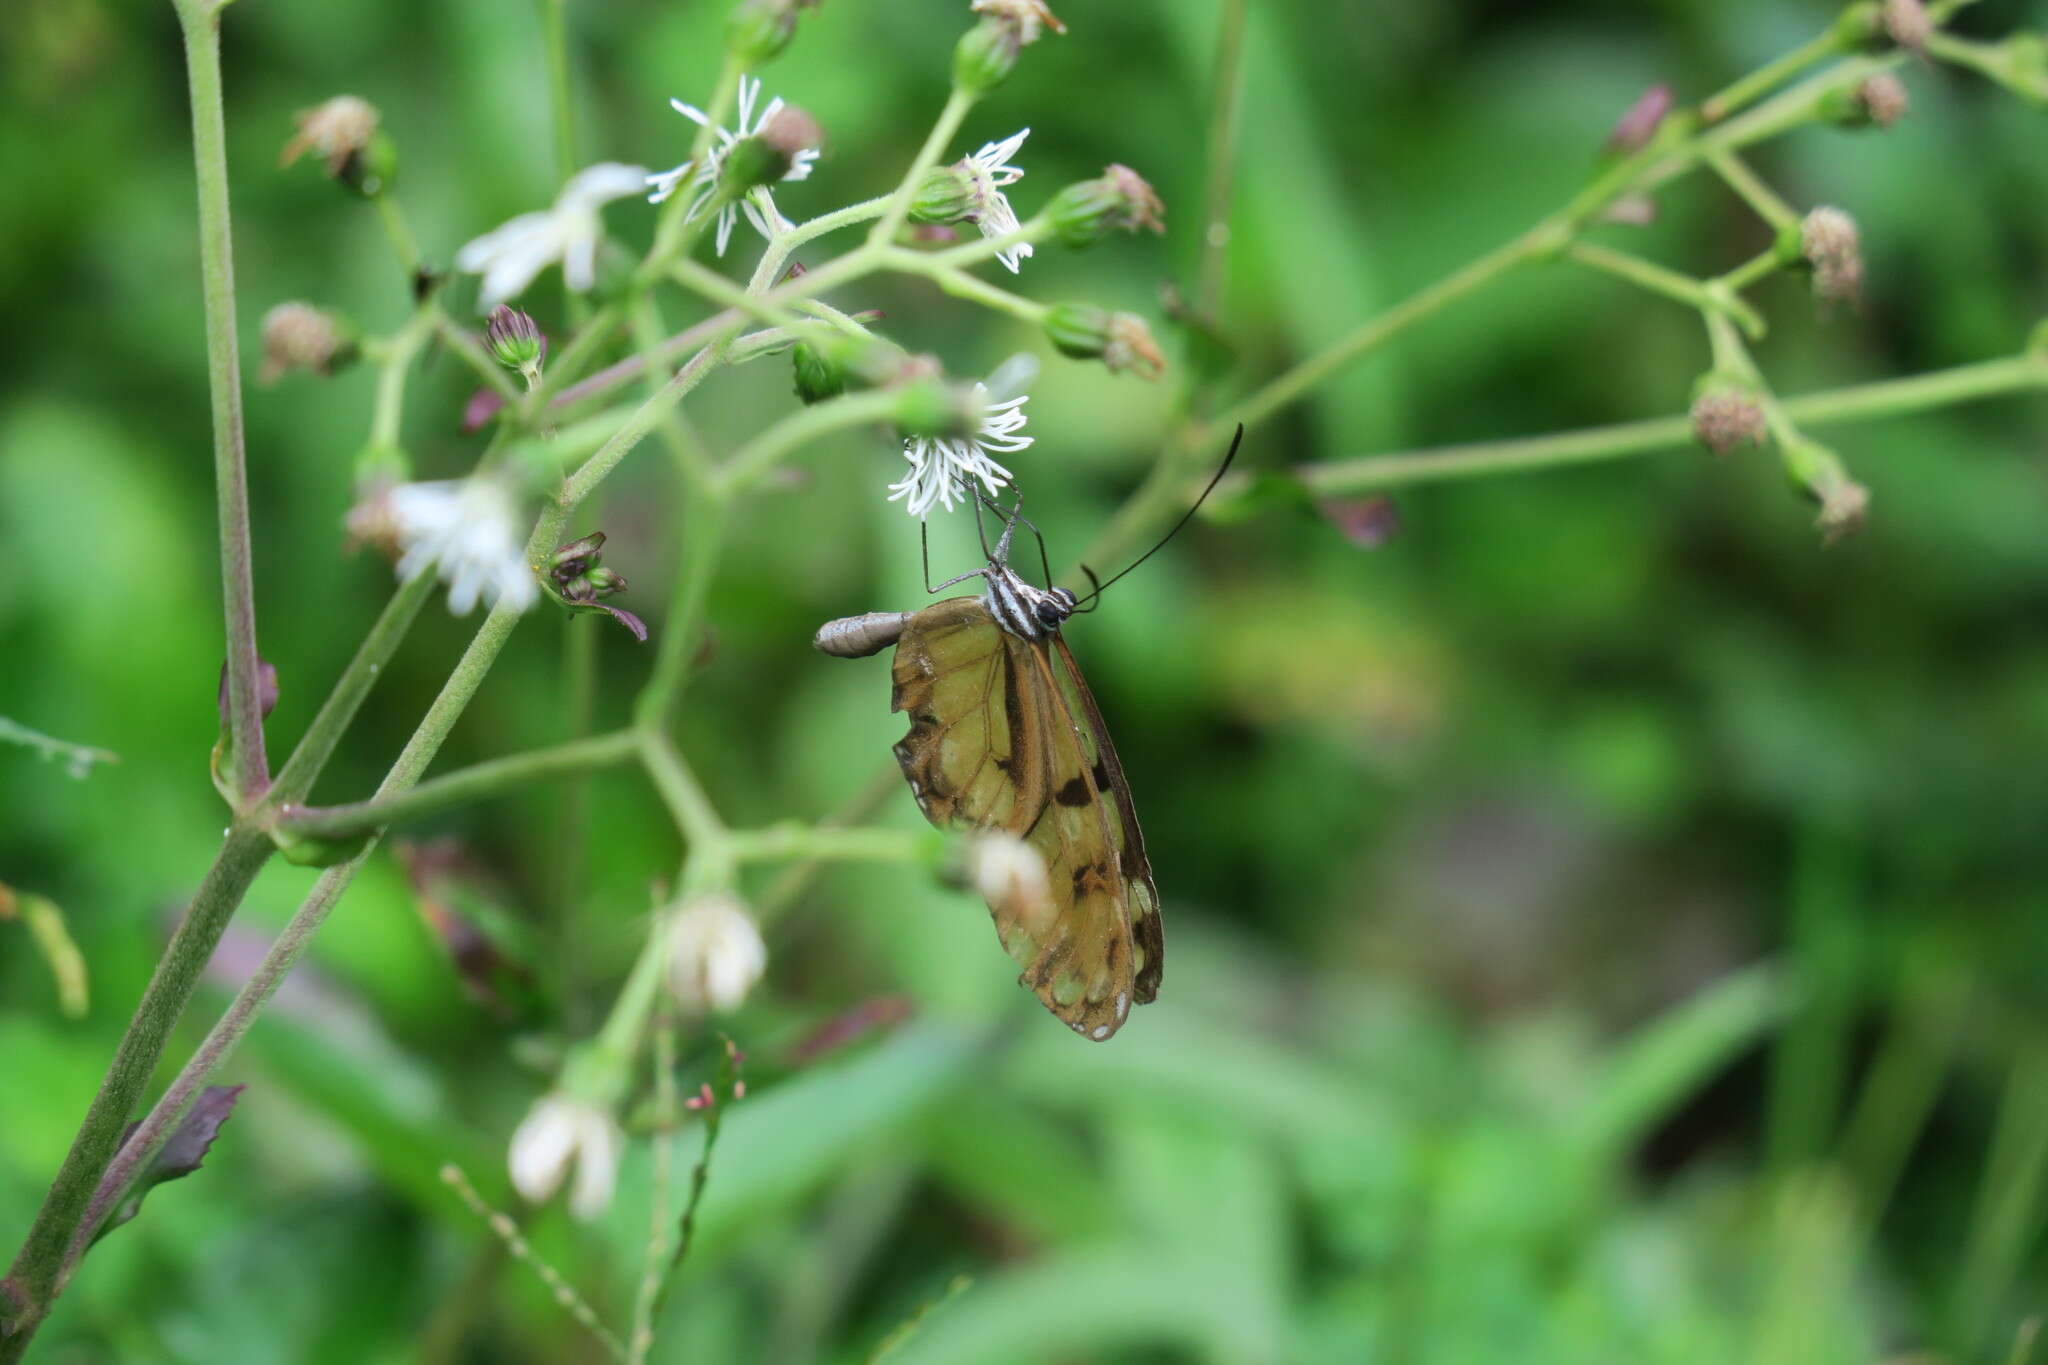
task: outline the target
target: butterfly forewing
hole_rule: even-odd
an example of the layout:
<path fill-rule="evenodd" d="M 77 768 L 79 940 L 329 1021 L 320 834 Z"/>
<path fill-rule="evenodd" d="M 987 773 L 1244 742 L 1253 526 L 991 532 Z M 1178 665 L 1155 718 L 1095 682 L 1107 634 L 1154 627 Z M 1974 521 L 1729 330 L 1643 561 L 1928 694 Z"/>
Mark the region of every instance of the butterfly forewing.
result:
<path fill-rule="evenodd" d="M 1160 980 L 1161 942 L 1156 896 L 1120 766 L 1089 694 L 1061 641 L 1026 641 L 1001 629 L 978 598 L 955 598 L 915 614 L 904 627 L 893 666 L 894 708 L 908 713 L 912 728 L 894 750 L 923 812 L 940 827 L 1005 831 L 1028 842 L 1043 859 L 1056 911 L 1047 922 L 1033 922 L 1006 904 L 990 903 L 1002 943 L 1022 970 L 1022 979 L 1056 1015 L 1087 1037 L 1104 1040 L 1119 1028 L 1132 1004 L 1152 1000 Z"/>

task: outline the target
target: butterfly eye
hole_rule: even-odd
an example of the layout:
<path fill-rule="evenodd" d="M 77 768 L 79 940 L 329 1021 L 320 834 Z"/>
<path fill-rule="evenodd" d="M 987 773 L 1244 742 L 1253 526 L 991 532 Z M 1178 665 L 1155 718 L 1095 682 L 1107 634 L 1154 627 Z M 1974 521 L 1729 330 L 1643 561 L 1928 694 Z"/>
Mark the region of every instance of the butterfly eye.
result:
<path fill-rule="evenodd" d="M 1062 604 L 1051 596 L 1038 601 L 1035 608 L 1035 613 L 1041 622 L 1049 626 L 1056 626 L 1066 619 L 1068 611 Z"/>

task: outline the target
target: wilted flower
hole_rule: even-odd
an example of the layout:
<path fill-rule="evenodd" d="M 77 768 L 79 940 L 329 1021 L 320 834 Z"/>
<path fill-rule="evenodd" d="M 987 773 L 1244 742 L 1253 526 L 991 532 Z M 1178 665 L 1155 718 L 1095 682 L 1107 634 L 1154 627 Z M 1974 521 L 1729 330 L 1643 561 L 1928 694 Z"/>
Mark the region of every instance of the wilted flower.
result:
<path fill-rule="evenodd" d="M 261 326 L 263 360 L 258 379 L 268 385 L 287 372 L 301 369 L 325 377 L 354 356 L 356 349 L 353 339 L 333 316 L 305 302 L 290 301 L 276 305 L 264 315 Z"/>
<path fill-rule="evenodd" d="M 1900 47 L 1923 53 L 1933 32 L 1933 22 L 1921 0 L 1884 0 L 1882 11 L 1882 22 L 1886 32 Z"/>
<path fill-rule="evenodd" d="M 1905 115 L 1909 106 L 1908 92 L 1902 82 L 1889 72 L 1880 72 L 1865 79 L 1856 86 L 1852 96 L 1868 120 L 1881 128 L 1889 128 Z"/>
<path fill-rule="evenodd" d="M 971 480 L 979 480 L 990 495 L 1006 485 L 1011 472 L 992 457 L 990 452 L 1012 453 L 1030 447 L 1032 437 L 1018 435 L 1028 420 L 1022 406 L 1029 399 L 1025 390 L 1037 368 L 1028 356 L 1020 355 L 1002 365 L 986 384 L 975 382 L 971 395 L 981 410 L 967 437 L 915 436 L 904 439 L 904 455 L 912 468 L 891 488 L 889 500 L 906 499 L 909 514 L 925 518 L 935 504 L 950 510 L 956 501 L 972 502 Z"/>
<path fill-rule="evenodd" d="M 1695 399 L 1690 414 L 1694 437 L 1717 456 L 1726 454 L 1743 443 L 1761 445 L 1767 432 L 1764 413 L 1748 394 L 1734 387 L 1725 385 L 1706 389 Z"/>
<path fill-rule="evenodd" d="M 783 111 L 784 103 L 779 97 L 769 100 L 756 117 L 754 107 L 762 89 L 759 79 L 743 76 L 739 82 L 736 131 L 711 124 L 705 111 L 677 99 L 671 99 L 672 108 L 699 125 L 713 128 L 714 144 L 700 167 L 693 158 L 668 171 L 644 176 L 650 202 L 665 202 L 687 181 L 696 188 L 685 215 L 692 220 L 702 213 L 717 192 L 723 161 L 738 142 L 759 135 Z M 740 212 L 765 238 L 790 225 L 773 207 L 772 199 L 765 188 L 760 191 L 766 207 L 757 206 L 752 195 L 721 205 L 717 214 L 716 251 L 723 256 Z M 798 181 L 808 178 L 818 154 L 814 147 L 794 150 L 781 180 Z"/>
<path fill-rule="evenodd" d="M 385 494 L 394 535 L 404 551 L 396 569 L 401 579 L 410 579 L 434 563 L 449 586 L 448 608 L 456 615 L 466 615 L 480 599 L 493 607 L 501 603 L 523 612 L 538 598 L 538 587 L 522 551 L 519 500 L 512 486 L 498 475 L 480 474 L 465 480 L 399 484 Z"/>
<path fill-rule="evenodd" d="M 380 119 L 378 110 L 364 99 L 350 95 L 341 95 L 313 108 L 301 111 L 294 117 L 298 133 L 282 150 L 280 166 L 289 166 L 308 153 L 316 154 L 325 162 L 329 176 L 339 179 L 349 176 L 352 166 L 370 146 L 377 133 Z"/>
<path fill-rule="evenodd" d="M 558 1091 L 544 1096 L 536 1102 L 514 1132 L 509 1148 L 508 1169 L 513 1185 L 525 1200 L 538 1204 L 552 1197 L 574 1165 L 577 1174 L 568 1201 L 573 1216 L 588 1221 L 601 1215 L 611 1202 L 624 1142 L 623 1133 L 609 1109 Z"/>
<path fill-rule="evenodd" d="M 1093 244 L 1113 229 L 1132 232 L 1145 228 L 1163 234 L 1164 204 L 1148 182 L 1127 166 L 1112 163 L 1098 179 L 1071 184 L 1058 193 L 1047 210 L 1056 231 L 1064 243 L 1077 248 Z"/>
<path fill-rule="evenodd" d="M 1812 270 L 1815 294 L 1824 301 L 1853 301 L 1860 293 L 1864 271 L 1855 219 L 1839 208 L 1823 206 L 1810 211 L 1801 223 L 1801 251 Z"/>
<path fill-rule="evenodd" d="M 595 281 L 595 255 L 603 233 L 598 211 L 604 203 L 638 193 L 646 177 L 645 168 L 617 163 L 599 163 L 572 176 L 549 209 L 523 214 L 462 246 L 455 259 L 460 271 L 484 275 L 478 306 L 486 312 L 523 291 L 545 267 L 560 261 L 566 286 L 577 292 L 588 291 Z"/>
<path fill-rule="evenodd" d="M 668 979 L 671 993 L 681 1007 L 693 1013 L 724 1012 L 736 1008 L 765 970 L 768 953 L 759 932 L 744 906 L 731 895 L 714 894 L 692 897 L 679 907 L 669 928 Z"/>

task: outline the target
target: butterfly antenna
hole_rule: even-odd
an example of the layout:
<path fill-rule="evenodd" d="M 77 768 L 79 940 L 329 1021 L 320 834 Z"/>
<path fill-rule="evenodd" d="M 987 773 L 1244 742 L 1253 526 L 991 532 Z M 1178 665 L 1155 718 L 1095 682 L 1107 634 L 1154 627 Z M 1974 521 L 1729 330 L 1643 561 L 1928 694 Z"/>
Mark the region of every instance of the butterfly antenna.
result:
<path fill-rule="evenodd" d="M 1091 605 L 1077 608 L 1069 614 L 1086 614 L 1099 608 L 1099 597 L 1102 585 L 1096 573 L 1087 564 L 1081 564 L 1080 569 L 1088 577 L 1093 589 L 1083 600 L 1090 601 Z"/>
<path fill-rule="evenodd" d="M 1175 524 L 1157 543 L 1124 569 L 1105 581 L 1097 583 L 1091 593 L 1081 602 L 1088 602 L 1099 598 L 1103 591 L 1149 559 L 1175 537 L 1190 521 L 1228 471 L 1240 447 L 1244 433 L 1243 425 L 1239 424 L 1228 451 L 1212 477 L 1200 495 Z M 1095 577 L 1091 571 L 1089 575 L 1092 582 Z"/>

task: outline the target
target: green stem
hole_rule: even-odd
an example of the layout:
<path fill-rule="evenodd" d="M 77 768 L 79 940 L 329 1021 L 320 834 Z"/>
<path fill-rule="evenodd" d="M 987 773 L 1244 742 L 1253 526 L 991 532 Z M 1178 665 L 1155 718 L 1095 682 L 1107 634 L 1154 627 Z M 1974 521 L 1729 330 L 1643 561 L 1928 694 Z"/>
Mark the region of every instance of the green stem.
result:
<path fill-rule="evenodd" d="M 1239 117 L 1243 86 L 1242 69 L 1248 0 L 1223 0 L 1210 93 L 1210 118 L 1206 140 L 1207 183 L 1204 198 L 1204 214 L 1194 303 L 1198 314 L 1213 318 L 1220 303 L 1230 230 L 1230 213 L 1235 174 Z"/>
<path fill-rule="evenodd" d="M 648 434 L 667 412 L 696 386 L 716 363 L 718 347 L 711 345 L 703 348 L 667 382 L 657 394 L 643 402 L 617 431 L 566 482 L 559 501 L 564 510 L 575 507 L 601 483 L 632 448 Z"/>
<path fill-rule="evenodd" d="M 665 733 L 645 728 L 640 732 L 642 761 L 651 780 L 690 847 L 691 861 L 729 865 L 730 859 L 723 856 L 727 835 L 723 824 L 695 776 Z"/>
<path fill-rule="evenodd" d="M 373 444 L 397 449 L 401 432 L 405 390 L 412 361 L 436 328 L 438 311 L 431 303 L 420 307 L 401 329 L 385 344 L 379 357 L 380 368 L 374 399 L 370 438 Z"/>
<path fill-rule="evenodd" d="M 931 862 L 944 846 L 944 837 L 929 829 L 841 828 L 787 824 L 758 830 L 729 832 L 726 843 L 733 861 L 742 863 L 805 860 L 901 863 Z"/>
<path fill-rule="evenodd" d="M 1625 280 L 1647 290 L 1672 299 L 1704 313 L 1712 311 L 1727 314 L 1755 338 L 1765 332 L 1765 322 L 1757 312 L 1728 291 L 1632 255 L 1587 242 L 1577 242 L 1567 249 L 1566 256 L 1575 262 Z"/>
<path fill-rule="evenodd" d="M 282 812 L 278 825 L 287 832 L 323 839 L 345 839 L 498 794 L 518 786 L 553 778 L 595 773 L 635 758 L 638 740 L 633 731 L 618 731 L 480 763 L 386 796 L 335 807 L 295 807 Z"/>
<path fill-rule="evenodd" d="M 995 258 L 999 253 L 1018 245 L 1035 245 L 1052 238 L 1054 230 L 1050 216 L 1042 214 L 1024 221 L 1012 230 L 992 237 L 980 237 L 930 253 L 911 252 L 906 248 L 884 246 L 876 249 L 907 255 L 914 260 L 949 267 L 963 267 Z M 897 269 L 914 269 L 898 261 Z"/>
<path fill-rule="evenodd" d="M 259 798 L 270 780 L 262 724 L 243 417 L 238 351 L 232 238 L 220 60 L 218 0 L 174 0 L 184 40 L 190 97 L 198 200 L 200 265 L 205 317 L 225 620 L 230 732 L 238 798 L 244 805 Z"/>
<path fill-rule="evenodd" d="M 634 705 L 635 721 L 641 728 L 655 730 L 665 727 L 685 687 L 700 631 L 704 607 L 720 550 L 728 500 L 710 484 L 685 490 L 678 532 L 682 538 L 669 618 L 664 624 L 654 669 Z"/>
<path fill-rule="evenodd" d="M 995 286 L 961 269 L 944 265 L 934 258 L 923 257 L 914 252 L 898 249 L 889 252 L 884 261 L 892 268 L 925 276 L 946 293 L 1009 315 L 1035 327 L 1042 327 L 1049 308 Z"/>
<path fill-rule="evenodd" d="M 350 860 L 325 870 L 253 974 L 119 1154 L 118 1166 L 108 1169 L 91 1198 L 99 1217 L 80 1225 L 70 1253 L 74 1261 L 84 1250 L 106 1212 L 118 1206 L 133 1182 L 174 1131 L 208 1079 L 229 1056 L 301 955 L 374 848 L 374 843 Z M 517 610 L 501 605 L 490 613 L 381 784 L 377 796 L 385 799 L 416 785 L 471 700 L 521 616 Z M 553 543 L 560 521 L 544 515 L 528 546 Z"/>
<path fill-rule="evenodd" d="M 1675 416 L 1533 437 L 1457 445 L 1299 466 L 1294 472 L 1318 495 L 1346 494 L 1451 478 L 1554 467 L 1639 455 L 1686 445 L 1692 438 L 1690 418 Z M 1974 363 L 1928 374 L 1859 385 L 1781 400 L 1786 415 L 1803 425 L 1881 418 L 1930 410 L 2023 391 L 2048 388 L 2048 359 L 2020 356 Z"/>
<path fill-rule="evenodd" d="M 1732 150 L 1718 149 L 1707 153 L 1704 159 L 1720 178 L 1760 216 L 1776 232 L 1796 227 L 1800 220 L 1798 214 L 1759 177 Z"/>
<path fill-rule="evenodd" d="M 590 821 L 590 782 L 577 777 L 563 785 L 556 843 L 556 895 L 548 916 L 553 974 L 571 1028 L 580 1024 L 581 1005 L 578 934 L 576 930 L 588 872 Z M 564 708 L 567 734 L 576 739 L 588 734 L 593 724 L 597 686 L 598 624 L 592 612 L 570 612 L 564 619 L 565 645 L 563 654 Z"/>
<path fill-rule="evenodd" d="M 433 596 L 439 581 L 429 568 L 402 583 L 368 633 L 274 781 L 269 799 L 272 804 L 281 805 L 302 800 L 324 767 L 361 704 L 427 600 Z"/>
<path fill-rule="evenodd" d="M 854 393 L 806 407 L 780 420 L 735 452 L 719 470 L 719 483 L 729 494 L 743 491 L 754 485 L 790 451 L 831 432 L 865 423 L 887 421 L 895 411 L 898 396 L 883 389 Z"/>
<path fill-rule="evenodd" d="M 1705 101 L 1700 108 L 1700 116 L 1705 123 L 1717 123 L 1809 69 L 1841 51 L 1841 43 L 1834 29 L 1830 28 L 1805 44 L 1741 78 Z"/>
<path fill-rule="evenodd" d="M 1778 254 L 1772 247 L 1718 277 L 1717 282 L 1731 293 L 1740 293 L 1785 266 L 1785 262 Z"/>
<path fill-rule="evenodd" d="M 784 264 L 796 247 L 827 233 L 875 218 L 885 212 L 891 200 L 889 196 L 880 196 L 812 219 L 778 235 L 770 242 L 749 282 L 749 292 L 763 293 L 779 279 Z"/>
<path fill-rule="evenodd" d="M 373 196 L 380 222 L 408 280 L 416 279 L 422 262 L 416 241 L 397 201 L 387 185 Z"/>
<path fill-rule="evenodd" d="M 566 30 L 566 0 L 540 0 L 543 35 L 548 72 L 550 108 L 558 179 L 564 183 L 578 171 L 575 144 L 574 111 Z"/>
<path fill-rule="evenodd" d="M 1214 429 L 1228 432 L 1240 423 L 1251 428 L 1328 379 L 1339 370 L 1395 338 L 1404 331 L 1531 260 L 1562 245 L 1563 230 L 1547 219 L 1544 224 L 1488 253 L 1387 310 L 1246 397 L 1213 423 Z"/>
<path fill-rule="evenodd" d="M 156 968 L 63 1163 L 0 1290 L 0 1312 L 12 1313 L 0 1334 L 0 1362 L 18 1361 L 62 1286 L 68 1252 L 104 1173 L 122 1145 L 122 1135 L 159 1061 L 171 1029 L 191 999 L 203 970 L 236 906 L 273 850 L 267 834 L 246 825 L 235 825 L 206 874 Z"/>
<path fill-rule="evenodd" d="M 878 246 L 891 243 L 906 221 L 917 190 L 927 173 L 935 166 L 974 103 L 974 97 L 956 88 L 951 93 L 938 118 L 907 172 L 869 236 L 868 243 Z"/>
<path fill-rule="evenodd" d="M 600 307 L 576 329 L 565 346 L 548 363 L 541 381 L 526 397 L 521 409 L 524 422 L 529 428 L 534 425 L 536 416 L 558 399 L 554 397 L 576 378 L 597 350 L 606 343 L 621 320 L 621 310 L 617 304 L 609 303 Z"/>

